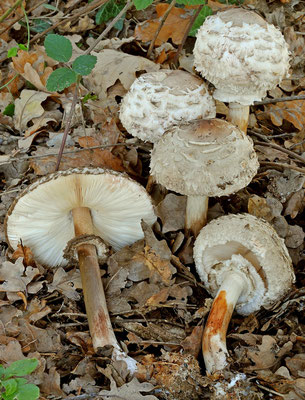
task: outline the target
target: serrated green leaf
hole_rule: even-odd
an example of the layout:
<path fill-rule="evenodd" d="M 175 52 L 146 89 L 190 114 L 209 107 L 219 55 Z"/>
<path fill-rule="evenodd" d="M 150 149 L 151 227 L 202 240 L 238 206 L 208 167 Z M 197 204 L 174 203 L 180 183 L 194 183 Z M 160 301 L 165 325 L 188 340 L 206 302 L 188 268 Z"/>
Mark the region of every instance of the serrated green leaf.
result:
<path fill-rule="evenodd" d="M 34 358 L 30 359 L 19 360 L 14 362 L 8 366 L 5 371 L 5 376 L 8 378 L 14 376 L 20 377 L 21 376 L 27 375 L 34 371 L 36 368 L 38 364 L 38 360 Z"/>
<path fill-rule="evenodd" d="M 95 65 L 97 61 L 97 57 L 96 56 L 88 55 L 81 55 L 75 59 L 72 65 L 72 69 L 77 73 L 83 76 L 88 75 L 90 74 Z"/>
<path fill-rule="evenodd" d="M 176 0 L 177 5 L 178 4 L 182 4 L 191 6 L 196 5 L 201 5 L 206 3 L 206 1 L 204 0 Z"/>
<path fill-rule="evenodd" d="M 46 19 L 47 20 L 39 19 L 35 19 L 31 21 L 33 25 L 30 26 L 31 31 L 38 33 L 42 32 L 47 29 L 51 26 L 52 26 L 52 22 L 50 20 Z M 52 34 L 51 32 L 50 34 Z"/>
<path fill-rule="evenodd" d="M 14 398 L 17 400 L 35 400 L 39 398 L 39 396 L 40 392 L 38 387 L 36 385 L 32 384 L 26 384 L 18 386 L 17 391 L 17 392 Z"/>
<path fill-rule="evenodd" d="M 100 24 L 109 20 L 117 16 L 122 9 L 123 9 L 125 5 L 124 1 L 119 2 L 116 0 L 108 0 L 107 3 L 100 7 L 95 17 L 96 24 Z"/>
<path fill-rule="evenodd" d="M 133 2 L 137 10 L 141 10 L 146 8 L 152 4 L 153 2 L 153 0 L 133 0 Z"/>
<path fill-rule="evenodd" d="M 201 11 L 194 22 L 191 29 L 189 33 L 189 36 L 191 36 L 195 37 L 198 30 L 205 20 L 207 16 L 212 15 L 213 13 L 212 9 L 208 6 L 203 6 L 202 10 Z"/>
<path fill-rule="evenodd" d="M 11 57 L 15 57 L 17 54 L 19 49 L 17 47 L 13 47 L 9 49 L 7 53 L 7 57 L 9 58 Z"/>
<path fill-rule="evenodd" d="M 68 87 L 75 82 L 76 82 L 77 76 L 75 72 L 74 71 L 64 67 L 56 70 L 51 73 L 47 81 L 46 86 L 47 90 L 52 91 L 61 91 Z"/>
<path fill-rule="evenodd" d="M 17 387 L 18 385 L 16 380 L 14 379 L 7 379 L 9 380 L 5 380 L 1 381 L 1 383 L 5 390 L 5 394 L 8 396 L 9 396 L 16 392 Z"/>
<path fill-rule="evenodd" d="M 70 41 L 66 38 L 60 35 L 56 34 L 48 34 L 44 42 L 45 49 L 48 56 L 60 62 L 68 62 L 70 59 L 72 55 L 72 45 Z"/>

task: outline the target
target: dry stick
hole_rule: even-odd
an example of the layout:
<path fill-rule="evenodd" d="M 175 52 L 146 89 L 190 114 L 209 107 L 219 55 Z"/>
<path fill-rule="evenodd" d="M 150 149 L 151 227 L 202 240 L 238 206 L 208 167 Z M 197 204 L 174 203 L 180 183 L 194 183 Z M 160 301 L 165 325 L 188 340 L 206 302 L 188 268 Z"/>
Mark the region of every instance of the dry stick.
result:
<path fill-rule="evenodd" d="M 194 23 L 194 22 L 200 13 L 204 5 L 205 4 L 203 4 L 199 6 L 195 13 L 195 14 L 192 15 L 188 26 L 186 30 L 182 39 L 182 41 L 178 47 L 177 51 L 173 59 L 173 63 L 176 67 L 177 65 L 179 56 L 183 48 L 189 33 Z"/>
<path fill-rule="evenodd" d="M 159 24 L 158 29 L 157 29 L 151 42 L 147 52 L 147 58 L 150 58 L 154 47 L 155 42 L 166 20 L 171 10 L 172 10 L 176 3 L 176 0 L 172 0 L 168 8 L 162 17 Z"/>
<path fill-rule="evenodd" d="M 11 23 L 4 28 L 4 29 L 0 31 L 0 35 L 1 35 L 11 28 L 14 24 L 22 19 L 23 19 L 24 15 L 20 15 L 13 19 Z M 29 14 L 36 9 L 41 6 L 41 5 L 46 3 L 46 1 L 44 0 L 34 6 L 28 10 L 26 11 L 28 15 Z"/>
<path fill-rule="evenodd" d="M 22 2 L 22 0 L 17 0 L 13 5 L 13 6 L 8 9 L 1 17 L 0 15 L 0 23 L 4 21 Z"/>
<path fill-rule="evenodd" d="M 97 45 L 106 35 L 112 28 L 116 23 L 118 21 L 119 21 L 122 16 L 126 13 L 128 9 L 130 9 L 133 4 L 131 1 L 128 1 L 125 6 L 120 12 L 111 22 L 107 27 L 99 36 L 90 47 L 86 50 L 84 54 L 89 54 Z"/>
<path fill-rule="evenodd" d="M 264 146 L 271 147 L 289 155 L 297 160 L 302 163 L 305 164 L 305 159 L 300 156 L 294 152 L 284 148 L 278 145 L 268 142 L 266 142 L 254 141 L 254 144 Z"/>
<path fill-rule="evenodd" d="M 278 102 L 282 102 L 298 100 L 305 100 L 305 95 L 296 95 L 294 96 L 271 99 L 268 99 L 260 101 L 256 101 L 252 107 L 255 106 L 270 104 L 276 103 Z"/>
<path fill-rule="evenodd" d="M 260 165 L 262 166 L 266 166 L 275 167 L 291 169 L 301 173 L 305 174 L 305 169 L 293 166 L 288 164 L 272 162 L 260 161 Z"/>
<path fill-rule="evenodd" d="M 96 8 L 99 7 L 107 2 L 109 0 L 98 0 L 98 1 L 91 3 L 87 6 L 77 13 L 67 18 L 60 21 L 38 34 L 33 37 L 30 42 L 31 43 L 39 39 L 44 36 L 47 33 L 61 25 L 69 21 L 71 21 L 80 17 L 85 14 L 87 14 L 92 11 Z"/>

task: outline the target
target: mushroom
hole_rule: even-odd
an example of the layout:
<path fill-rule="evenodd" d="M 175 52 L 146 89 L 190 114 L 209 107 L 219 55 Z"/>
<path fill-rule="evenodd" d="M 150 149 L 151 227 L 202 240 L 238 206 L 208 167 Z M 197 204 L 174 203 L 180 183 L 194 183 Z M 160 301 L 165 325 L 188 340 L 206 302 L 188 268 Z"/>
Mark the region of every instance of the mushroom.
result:
<path fill-rule="evenodd" d="M 192 119 L 201 118 L 213 118 L 216 114 L 216 110 L 214 101 L 208 92 L 206 85 L 200 78 L 181 70 L 163 70 L 155 72 L 147 73 L 142 75 L 134 81 L 129 90 L 122 100 L 120 111 L 120 119 L 123 125 L 130 134 L 143 140 L 155 143 L 162 136 L 166 129 L 181 122 L 186 122 Z"/>
<path fill-rule="evenodd" d="M 74 244 L 78 257 L 88 322 L 94 349 L 97 350 L 105 346 L 113 346 L 112 359 L 124 359 L 128 368 L 132 373 L 135 368 L 135 361 L 122 352 L 113 332 L 106 304 L 97 254 L 105 257 L 108 247 L 104 244 L 109 244 L 116 250 L 130 244 L 143 237 L 141 226 L 141 218 L 151 225 L 156 219 L 150 199 L 143 187 L 123 174 L 113 171 L 96 168 L 84 168 L 57 172 L 46 176 L 36 181 L 29 186 L 18 196 L 10 207 L 5 222 L 5 232 L 8 244 L 12 249 L 16 249 L 20 241 L 31 249 L 37 261 L 48 266 L 65 266 L 68 262 L 64 257 L 64 251 L 67 244 Z"/>
<path fill-rule="evenodd" d="M 195 120 L 169 129 L 155 145 L 151 155 L 150 173 L 157 181 L 168 189 L 187 196 L 187 202 L 185 228 L 196 236 L 206 223 L 208 206 L 208 197 L 229 195 L 247 186 L 255 175 L 259 165 L 252 140 L 243 134 L 241 130 L 228 122 L 218 119 L 210 119 L 206 120 Z"/>
<path fill-rule="evenodd" d="M 195 242 L 194 249 L 194 258 L 197 271 L 206 288 L 215 298 L 203 333 L 202 348 L 207 373 L 212 374 L 226 367 L 228 354 L 226 343 L 226 333 L 234 308 L 240 315 L 248 315 L 258 310 L 262 307 L 269 307 L 285 295 L 289 290 L 295 279 L 290 257 L 282 239 L 277 234 L 270 224 L 249 214 L 239 214 L 220 217 L 212 221 L 202 229 Z"/>
<path fill-rule="evenodd" d="M 228 120 L 237 125 L 246 133 L 247 129 L 250 105 L 266 96 L 267 91 L 274 88 L 288 75 L 289 65 L 289 53 L 288 46 L 281 32 L 273 25 L 268 23 L 255 12 L 239 8 L 231 8 L 208 17 L 198 31 L 194 51 L 194 65 L 199 72 L 216 87 L 213 97 L 218 100 L 229 103 L 229 113 Z"/>

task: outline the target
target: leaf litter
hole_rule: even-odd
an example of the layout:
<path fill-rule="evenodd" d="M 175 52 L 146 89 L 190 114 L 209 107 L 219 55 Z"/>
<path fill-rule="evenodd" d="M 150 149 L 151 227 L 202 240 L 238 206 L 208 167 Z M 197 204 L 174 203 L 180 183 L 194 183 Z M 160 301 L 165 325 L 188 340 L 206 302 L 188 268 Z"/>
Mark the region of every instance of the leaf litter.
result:
<path fill-rule="evenodd" d="M 224 213 L 247 212 L 266 219 L 273 225 L 288 247 L 296 271 L 297 281 L 293 292 L 279 304 L 244 318 L 235 314 L 229 328 L 231 367 L 215 380 L 206 377 L 200 353 L 202 329 L 212 302 L 195 272 L 191 253 L 192 241 L 184 236 L 185 197 L 163 191 L 155 186 L 151 192 L 159 219 L 153 229 L 143 225 L 144 239 L 113 253 L 101 270 L 109 310 L 116 335 L 122 345 L 139 362 L 137 376 L 130 380 L 120 364 L 112 364 L 108 354 L 94 354 L 84 307 L 79 272 L 75 267 L 51 269 L 36 264 L 28 249 L 21 249 L 8 260 L 2 224 L 7 210 L 17 193 L 37 177 L 54 171 L 56 157 L 72 102 L 73 86 L 60 93 L 46 91 L 46 79 L 59 64 L 46 55 L 43 46 L 37 42 L 27 51 L 21 50 L 10 60 L 4 61 L 0 76 L 2 86 L 19 74 L 0 94 L 0 106 L 2 113 L 11 102 L 15 103 L 15 116 L 1 116 L 0 144 L 1 204 L 0 327 L 0 361 L 5 364 L 24 358 L 38 358 L 39 366 L 30 379 L 39 386 L 43 399 L 74 397 L 79 395 L 98 396 L 107 399 L 248 399 L 283 398 L 287 400 L 299 400 L 305 397 L 304 267 L 305 263 L 304 234 L 304 174 L 289 168 L 271 167 L 262 162 L 284 163 L 290 166 L 303 166 L 288 154 L 267 146 L 255 145 L 262 165 L 257 176 L 249 186 L 231 197 L 210 200 L 209 220 Z M 80 86 L 82 102 L 78 104 L 73 118 L 61 169 L 85 166 L 100 166 L 126 172 L 143 185 L 147 183 L 150 146 L 130 137 L 119 123 L 118 114 L 120 101 L 136 77 L 144 72 L 155 71 L 169 64 L 182 40 L 192 12 L 187 8 L 175 6 L 157 38 L 151 61 L 145 54 L 168 4 L 156 3 L 142 11 L 128 10 L 121 31 L 113 29 L 95 49 L 98 61 L 92 73 L 84 78 Z M 246 0 L 243 5 L 256 9 L 283 31 L 291 52 L 291 76 L 282 82 L 280 89 L 270 92 L 269 98 L 301 95 L 305 88 L 304 54 L 305 44 L 305 23 L 302 2 L 268 2 L 264 0 Z M 304 99 L 252 107 L 250 116 L 251 127 L 269 141 L 304 157 Z M 98 26 L 91 13 L 76 20 L 66 20 L 57 31 L 71 40 L 73 51 L 71 60 L 82 54 L 94 40 L 89 30 L 97 36 L 106 24 Z M 40 16 L 54 24 L 78 11 L 79 2 L 70 1 L 62 5 L 53 13 L 41 6 L 32 11 L 33 27 Z M 24 25 L 17 23 L 0 35 L 2 46 L 1 57 L 5 57 L 7 49 L 16 46 L 27 35 Z M 192 72 L 191 50 L 195 40 L 189 37 L 179 57 L 180 66 Z M 209 1 L 209 7 L 215 11 L 232 4 Z M 217 113 L 223 116 L 228 112 L 225 104 L 218 102 Z M 2 14 L 15 2 L 7 0 L 0 5 Z M 20 17 L 24 14 L 19 6 L 10 17 Z"/>

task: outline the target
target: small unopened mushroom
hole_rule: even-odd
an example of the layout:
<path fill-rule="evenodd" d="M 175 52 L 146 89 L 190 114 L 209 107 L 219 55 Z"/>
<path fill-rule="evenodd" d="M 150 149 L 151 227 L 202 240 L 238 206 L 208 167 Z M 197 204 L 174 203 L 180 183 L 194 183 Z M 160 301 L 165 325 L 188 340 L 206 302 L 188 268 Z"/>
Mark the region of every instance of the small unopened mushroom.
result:
<path fill-rule="evenodd" d="M 212 97 L 208 92 L 206 85 L 201 79 L 187 72 L 179 70 L 162 70 L 157 72 L 145 73 L 133 82 L 127 94 L 123 98 L 120 110 L 120 119 L 123 125 L 130 134 L 143 140 L 155 143 L 163 134 L 166 129 L 181 122 L 186 122 L 192 119 L 201 118 L 213 118 L 216 114 L 216 109 L 214 101 Z"/>
<path fill-rule="evenodd" d="M 151 174 L 157 181 L 168 189 L 187 196 L 185 229 L 192 232 L 195 237 L 206 223 L 208 206 L 208 197 L 229 195 L 236 192 L 248 185 L 256 174 L 259 165 L 252 140 L 243 134 L 239 128 L 225 121 L 218 119 L 209 119 L 207 120 L 195 120 L 183 125 L 175 126 L 168 130 L 154 146 L 151 156 Z"/>
<path fill-rule="evenodd" d="M 288 73 L 289 67 L 289 53 L 288 46 L 281 32 L 273 25 L 268 23 L 255 12 L 239 8 L 231 8 L 208 17 L 198 31 L 194 51 L 194 65 L 199 72 L 216 87 L 213 98 L 225 102 L 229 102 L 229 114 L 228 119 L 246 132 L 248 123 L 250 105 L 266 96 L 267 91 L 276 87 Z"/>
<path fill-rule="evenodd" d="M 156 219 L 150 199 L 143 187 L 123 174 L 99 168 L 84 168 L 57 172 L 44 177 L 36 181 L 28 187 L 15 199 L 8 212 L 5 223 L 5 232 L 9 246 L 14 250 L 22 240 L 23 245 L 30 247 L 37 261 L 52 267 L 67 265 L 67 261 L 64 257 L 64 251 L 67 244 L 74 241 L 78 256 L 85 304 L 88 317 L 88 322 L 94 349 L 97 350 L 105 346 L 113 346 L 112 358 L 125 360 L 128 369 L 133 372 L 135 368 L 135 361 L 126 355 L 120 348 L 113 331 L 106 304 L 97 254 L 105 255 L 108 243 L 116 250 L 130 244 L 143 237 L 141 226 L 141 218 L 151 225 Z"/>
<path fill-rule="evenodd" d="M 197 271 L 207 290 L 215 297 L 203 334 L 202 347 L 207 373 L 212 374 L 226 367 L 228 353 L 226 345 L 226 333 L 234 308 L 240 315 L 248 315 L 258 310 L 262 307 L 268 307 L 283 297 L 290 289 L 295 279 L 290 258 L 283 240 L 277 234 L 270 224 L 249 214 L 223 216 L 212 221 L 202 229 L 195 242 L 194 249 L 194 258 Z"/>

